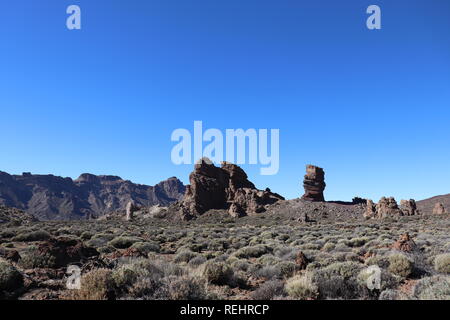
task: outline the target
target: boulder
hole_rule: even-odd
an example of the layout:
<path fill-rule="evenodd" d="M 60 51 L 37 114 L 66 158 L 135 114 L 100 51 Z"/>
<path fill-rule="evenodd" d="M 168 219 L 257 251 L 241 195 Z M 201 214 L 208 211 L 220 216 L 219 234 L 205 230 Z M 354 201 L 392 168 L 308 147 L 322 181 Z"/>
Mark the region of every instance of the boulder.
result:
<path fill-rule="evenodd" d="M 267 206 L 281 200 L 285 200 L 280 195 L 273 193 L 269 189 L 263 190 L 258 190 L 253 183 L 249 181 L 245 172 L 238 166 L 227 162 L 223 162 L 220 167 L 216 167 L 209 159 L 203 158 L 195 164 L 194 171 L 189 175 L 190 185 L 187 186 L 185 195 L 181 202 L 181 215 L 184 220 L 188 220 L 194 217 L 202 214 L 211 209 L 221 209 L 228 210 L 229 214 L 234 217 L 256 214 L 266 211 Z"/>
<path fill-rule="evenodd" d="M 391 247 L 393 249 L 406 252 L 410 252 L 416 249 L 417 248 L 415 243 L 412 239 L 408 233 L 404 233 L 406 234 L 402 234 L 400 237 Z"/>
<path fill-rule="evenodd" d="M 326 186 L 325 181 L 325 174 L 323 169 L 319 167 L 311 165 L 306 165 L 306 174 L 304 177 L 303 185 L 304 187 L 305 193 L 302 197 L 303 200 L 310 201 L 316 201 L 323 202 L 325 201 L 324 197 L 323 192 Z"/>
<path fill-rule="evenodd" d="M 431 212 L 435 215 L 439 215 L 447 213 L 446 212 L 443 204 L 439 202 L 437 203 L 436 203 L 433 209 L 433 212 Z"/>

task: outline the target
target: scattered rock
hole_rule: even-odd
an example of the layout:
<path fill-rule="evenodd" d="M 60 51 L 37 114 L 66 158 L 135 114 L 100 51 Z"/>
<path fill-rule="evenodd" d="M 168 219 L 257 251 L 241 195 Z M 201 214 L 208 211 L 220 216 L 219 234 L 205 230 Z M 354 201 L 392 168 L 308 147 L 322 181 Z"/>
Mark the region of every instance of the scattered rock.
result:
<path fill-rule="evenodd" d="M 446 212 L 443 204 L 439 202 L 437 203 L 436 203 L 433 209 L 433 212 L 431 212 L 435 215 L 439 215 L 447 213 Z"/>
<path fill-rule="evenodd" d="M 297 254 L 295 261 L 296 264 L 299 269 L 302 270 L 306 269 L 307 265 L 309 264 L 309 260 L 302 251 L 299 251 Z"/>
<path fill-rule="evenodd" d="M 55 259 L 55 267 L 63 267 L 70 263 L 78 262 L 89 257 L 98 256 L 99 254 L 96 249 L 84 246 L 82 242 L 78 240 L 63 237 L 55 239 L 53 238 L 38 245 L 38 249 L 41 254 L 53 256 Z"/>
<path fill-rule="evenodd" d="M 311 165 L 306 165 L 306 174 L 304 177 L 303 185 L 305 190 L 305 194 L 302 197 L 303 200 L 324 202 L 325 201 L 324 197 L 323 192 L 326 186 L 325 181 L 325 176 L 324 171 L 322 168 Z"/>
<path fill-rule="evenodd" d="M 298 218 L 295 220 L 298 222 L 306 223 L 311 221 L 308 216 L 306 212 L 300 212 L 300 214 Z"/>
<path fill-rule="evenodd" d="M 400 237 L 391 247 L 393 249 L 405 252 L 410 252 L 416 249 L 416 245 L 408 233 L 404 233 L 406 234 L 402 234 Z"/>
<path fill-rule="evenodd" d="M 271 192 L 270 189 L 262 190 L 256 189 L 255 185 L 248 180 L 246 174 L 239 166 L 229 163 L 223 162 L 221 167 L 216 167 L 208 158 L 204 158 L 195 164 L 195 167 L 189 178 L 191 184 L 187 186 L 185 196 L 181 202 L 182 212 L 182 219 L 188 220 L 195 216 L 200 215 L 211 209 L 223 209 L 227 210 L 231 216 L 236 217 L 264 212 L 267 206 L 281 200 L 285 199 L 279 195 Z"/>

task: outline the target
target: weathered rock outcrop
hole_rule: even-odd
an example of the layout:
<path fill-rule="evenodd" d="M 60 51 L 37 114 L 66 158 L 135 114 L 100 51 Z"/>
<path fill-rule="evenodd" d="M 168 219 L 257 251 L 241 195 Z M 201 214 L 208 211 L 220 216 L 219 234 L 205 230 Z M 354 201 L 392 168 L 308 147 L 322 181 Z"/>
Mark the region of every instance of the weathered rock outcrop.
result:
<path fill-rule="evenodd" d="M 76 180 L 49 175 L 34 175 L 27 173 L 20 175 L 10 175 L 0 171 L 0 205 L 21 209 L 41 220 L 74 220 L 94 218 L 119 210 L 124 210 L 128 202 L 132 199 L 137 205 L 148 207 L 159 204 L 166 206 L 179 200 L 184 196 L 185 188 L 181 181 L 174 177 L 161 182 L 154 186 L 136 184 L 116 176 L 98 176 L 90 174 L 83 174 Z"/>
<path fill-rule="evenodd" d="M 401 216 L 402 212 L 398 206 L 397 202 L 396 201 L 393 197 L 388 198 L 384 197 L 382 197 L 376 206 L 376 218 L 383 218 L 397 216 Z"/>
<path fill-rule="evenodd" d="M 133 216 L 134 212 L 135 212 L 139 210 L 139 208 L 135 203 L 135 202 L 131 200 L 131 201 L 128 202 L 126 208 L 126 219 L 127 221 L 131 221 L 133 220 Z"/>
<path fill-rule="evenodd" d="M 305 194 L 302 197 L 303 200 L 312 201 L 318 201 L 323 202 L 325 201 L 324 197 L 323 192 L 326 186 L 325 181 L 325 174 L 322 168 L 311 165 L 306 165 L 306 174 L 304 177 L 303 185 L 305 190 Z"/>
<path fill-rule="evenodd" d="M 400 204 L 400 208 L 404 216 L 410 216 L 417 215 L 420 213 L 418 212 L 416 203 L 414 199 L 409 199 L 411 200 L 401 200 Z"/>
<path fill-rule="evenodd" d="M 439 215 L 447 213 L 446 212 L 443 204 L 439 202 L 440 203 L 436 203 L 433 209 L 433 212 L 431 212 L 435 215 Z"/>
<path fill-rule="evenodd" d="M 365 209 L 363 216 L 368 219 L 371 218 L 375 218 L 379 219 L 389 217 L 408 216 L 419 215 L 420 212 L 417 208 L 416 202 L 412 199 L 408 200 L 401 200 L 400 208 L 396 201 L 393 197 L 388 198 L 382 197 L 376 205 L 371 199 L 366 200 L 366 204 Z"/>
<path fill-rule="evenodd" d="M 371 218 L 375 218 L 377 214 L 376 207 L 376 206 L 372 200 L 368 199 L 367 201 L 366 199 L 366 208 L 364 212 L 364 217 L 368 219 Z"/>
<path fill-rule="evenodd" d="M 399 238 L 391 247 L 393 249 L 406 252 L 410 252 L 415 250 L 417 248 L 415 243 L 412 239 L 408 233 L 404 233 L 406 234 L 402 234 Z"/>
<path fill-rule="evenodd" d="M 187 186 L 185 195 L 181 203 L 183 219 L 187 220 L 195 216 L 200 215 L 211 209 L 225 209 L 234 217 L 259 213 L 266 211 L 266 206 L 274 203 L 280 200 L 285 200 L 280 195 L 273 193 L 269 189 L 261 190 L 256 189 L 255 185 L 248 180 L 246 174 L 239 166 L 229 163 L 223 162 L 221 167 L 217 167 L 208 159 L 205 158 L 196 163 L 194 170 L 189 176 L 190 184 Z"/>

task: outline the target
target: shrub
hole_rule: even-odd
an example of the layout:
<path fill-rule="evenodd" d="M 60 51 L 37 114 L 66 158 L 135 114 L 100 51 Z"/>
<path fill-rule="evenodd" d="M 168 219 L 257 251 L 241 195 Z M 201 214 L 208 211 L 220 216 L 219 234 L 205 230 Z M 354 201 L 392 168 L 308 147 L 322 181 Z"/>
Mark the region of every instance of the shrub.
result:
<path fill-rule="evenodd" d="M 52 268 L 56 266 L 56 258 L 48 253 L 43 254 L 34 246 L 30 246 L 32 247 L 27 248 L 24 254 L 22 254 L 22 259 L 18 261 L 22 267 L 27 269 L 40 268 Z"/>
<path fill-rule="evenodd" d="M 205 287 L 205 283 L 198 279 L 186 276 L 176 277 L 177 276 L 172 276 L 165 279 L 165 281 L 167 288 L 167 298 L 171 300 L 202 300 L 207 298 Z"/>
<path fill-rule="evenodd" d="M 189 261 L 189 266 L 195 268 L 201 265 L 207 261 L 207 259 L 203 256 L 197 256 L 193 258 Z"/>
<path fill-rule="evenodd" d="M 285 261 L 278 263 L 277 266 L 280 270 L 281 276 L 286 277 L 292 277 L 294 273 L 297 269 L 297 265 L 295 263 L 288 261 Z"/>
<path fill-rule="evenodd" d="M 151 252 L 156 252 L 156 253 L 160 252 L 160 246 L 158 243 L 154 242 L 136 242 L 130 247 L 133 248 L 134 248 L 145 254 L 147 254 Z"/>
<path fill-rule="evenodd" d="M 14 236 L 13 241 L 22 242 L 41 241 L 47 240 L 51 238 L 51 235 L 46 231 L 41 230 L 37 231 L 25 232 L 18 234 L 15 238 Z"/>
<path fill-rule="evenodd" d="M 439 275 L 437 276 L 423 278 L 417 282 L 413 290 L 413 293 L 416 298 L 422 300 L 450 300 L 450 277 L 446 276 Z"/>
<path fill-rule="evenodd" d="M 11 292 L 17 290 L 23 286 L 23 277 L 21 273 L 14 267 L 8 263 L 0 260 L 0 293 L 3 291 Z"/>
<path fill-rule="evenodd" d="M 235 256 L 238 258 L 257 258 L 261 256 L 270 252 L 270 248 L 264 245 L 256 245 L 254 246 L 250 246 L 244 247 L 235 252 Z"/>
<path fill-rule="evenodd" d="M 436 271 L 441 273 L 450 274 L 450 253 L 445 253 L 447 254 L 443 254 L 436 256 L 434 263 L 434 266 Z"/>
<path fill-rule="evenodd" d="M 357 276 L 363 266 L 358 263 L 352 262 L 336 262 L 324 268 L 316 270 L 312 273 L 313 278 L 313 282 L 317 284 L 321 298 L 326 299 L 328 298 L 333 299 L 354 299 L 360 296 L 362 290 L 365 292 L 366 288 L 360 286 L 357 281 Z"/>
<path fill-rule="evenodd" d="M 233 272 L 231 268 L 223 263 L 212 262 L 208 262 L 205 266 L 203 273 L 203 275 L 209 283 L 220 285 L 225 285 L 229 284 L 232 280 L 233 276 Z"/>
<path fill-rule="evenodd" d="M 283 281 L 279 280 L 270 280 L 265 282 L 254 291 L 251 294 L 251 298 L 254 300 L 271 300 L 276 297 L 284 296 L 286 292 L 285 293 L 284 285 Z"/>
<path fill-rule="evenodd" d="M 413 263 L 403 254 L 397 253 L 399 254 L 394 254 L 390 256 L 389 257 L 389 265 L 388 270 L 392 273 L 401 277 L 406 278 L 412 273 L 413 269 Z"/>
<path fill-rule="evenodd" d="M 187 263 L 192 259 L 198 256 L 199 255 L 195 253 L 190 251 L 184 250 L 175 255 L 174 261 L 175 263 L 179 263 L 183 262 Z"/>
<path fill-rule="evenodd" d="M 319 294 L 318 287 L 312 281 L 311 277 L 307 274 L 302 276 L 296 276 L 288 280 L 285 287 L 286 291 L 290 297 L 297 299 L 306 300 L 316 299 Z"/>
<path fill-rule="evenodd" d="M 115 238 L 109 242 L 110 245 L 118 249 L 124 249 L 128 248 L 134 244 L 134 243 L 142 241 L 141 240 L 141 239 L 134 237 L 117 237 Z"/>
<path fill-rule="evenodd" d="M 82 276 L 81 281 L 81 286 L 80 290 L 75 290 L 73 298 L 76 300 L 110 300 L 115 298 L 115 290 L 114 281 L 112 277 L 112 272 L 107 269 L 95 269 L 86 274 Z"/>

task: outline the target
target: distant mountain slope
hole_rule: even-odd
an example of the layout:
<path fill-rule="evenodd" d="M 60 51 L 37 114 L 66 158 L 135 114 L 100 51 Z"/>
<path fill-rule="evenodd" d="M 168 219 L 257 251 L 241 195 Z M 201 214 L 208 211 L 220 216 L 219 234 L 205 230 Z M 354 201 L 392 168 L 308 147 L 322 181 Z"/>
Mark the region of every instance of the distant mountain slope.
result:
<path fill-rule="evenodd" d="M 447 195 L 442 195 L 423 200 L 417 202 L 417 206 L 419 210 L 426 214 L 431 214 L 436 203 L 440 203 L 439 202 L 443 204 L 447 212 L 449 212 L 450 210 L 450 194 L 445 194 Z"/>
<path fill-rule="evenodd" d="M 98 176 L 90 174 L 82 174 L 77 180 L 50 175 L 34 175 L 27 173 L 20 175 L 12 175 L 0 171 L 0 205 L 21 209 L 41 220 L 63 220 L 84 219 L 101 216 L 109 212 L 124 209 L 128 201 L 132 199 L 139 205 L 148 206 L 159 204 L 166 205 L 181 199 L 186 188 L 181 181 L 174 177 L 161 182 L 154 186 L 136 184 L 116 176 Z"/>

